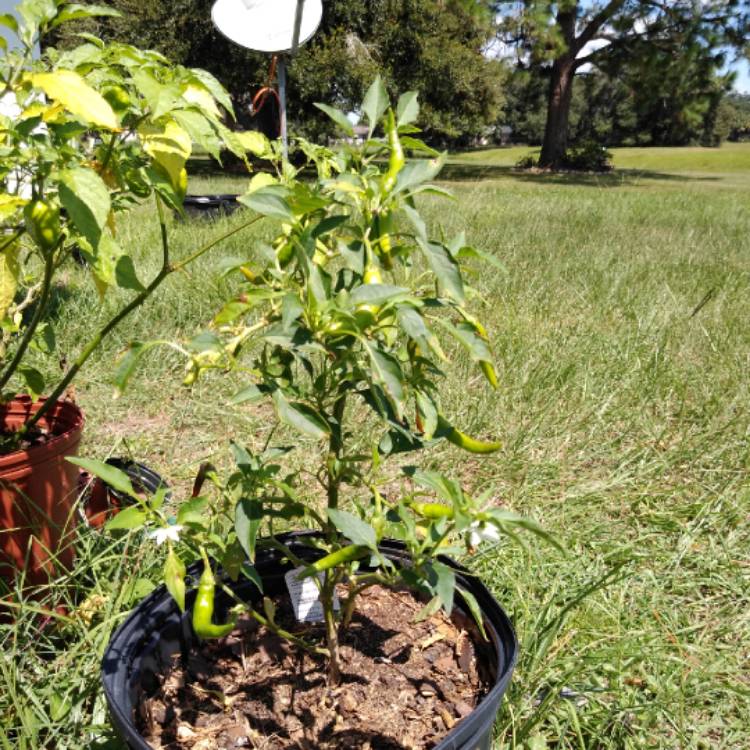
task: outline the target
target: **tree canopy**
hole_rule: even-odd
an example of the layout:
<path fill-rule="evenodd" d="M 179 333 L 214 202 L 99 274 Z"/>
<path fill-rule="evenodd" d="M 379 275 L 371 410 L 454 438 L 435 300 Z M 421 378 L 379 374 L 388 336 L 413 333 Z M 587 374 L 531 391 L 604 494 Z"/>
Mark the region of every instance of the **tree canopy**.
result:
<path fill-rule="evenodd" d="M 512 0 L 502 0 L 491 5 L 502 14 L 502 29 L 505 40 L 517 45 L 521 54 L 532 66 L 549 68 L 549 85 L 540 166 L 555 168 L 563 165 L 567 146 L 574 76 L 591 65 L 605 71 L 625 62 L 637 71 L 639 90 L 647 91 L 647 97 L 639 105 L 644 117 L 655 119 L 656 127 L 667 128 L 684 117 L 696 121 L 702 109 L 710 105 L 711 76 L 723 62 L 728 48 L 746 45 L 750 4 L 744 0 L 707 0 L 697 3 L 692 0 L 603 0 L 592 2 L 577 0 Z M 683 87 L 684 97 L 670 97 L 678 113 L 659 111 L 659 90 L 673 93 L 676 85 Z M 697 84 L 703 96 L 686 104 Z M 669 61 L 669 77 L 663 76 L 665 61 Z"/>
<path fill-rule="evenodd" d="M 468 0 L 326 0 L 321 28 L 289 65 L 289 118 L 294 130 L 315 138 L 330 132 L 331 124 L 313 104 L 320 101 L 348 110 L 354 109 L 377 74 L 381 75 L 391 95 L 404 90 L 419 89 L 422 105 L 419 124 L 430 143 L 465 143 L 479 135 L 496 121 L 502 104 L 507 65 L 482 53 L 495 34 L 494 20 L 487 4 Z M 108 39 L 134 43 L 160 51 L 176 63 L 208 69 L 229 89 L 244 126 L 252 125 L 248 110 L 253 94 L 267 82 L 271 57 L 246 51 L 221 36 L 210 23 L 211 0 L 103 0 L 124 14 L 120 19 L 99 19 L 87 22 L 86 29 Z M 64 46 L 72 40 L 60 36 L 48 42 Z M 84 26 L 65 30 L 68 35 Z"/>

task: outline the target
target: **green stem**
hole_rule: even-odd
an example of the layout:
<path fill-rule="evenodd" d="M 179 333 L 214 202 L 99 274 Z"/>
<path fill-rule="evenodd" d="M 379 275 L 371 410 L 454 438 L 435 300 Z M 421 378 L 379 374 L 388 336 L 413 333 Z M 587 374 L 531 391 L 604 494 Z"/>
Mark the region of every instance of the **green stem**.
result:
<path fill-rule="evenodd" d="M 257 222 L 263 217 L 257 216 L 242 225 L 227 232 L 203 246 L 187 258 L 175 264 L 170 264 L 166 227 L 160 202 L 157 199 L 157 206 L 159 211 L 163 250 L 163 263 L 162 267 L 152 282 L 106 324 L 98 332 L 88 343 L 65 374 L 59 384 L 23 428 L 24 432 L 39 421 L 61 396 L 81 368 L 109 334 L 132 312 L 144 303 L 170 274 L 180 270 L 224 240 Z M 0 389 L 5 384 L 0 381 Z M 44 306 L 40 303 L 40 308 Z"/>
<path fill-rule="evenodd" d="M 346 405 L 346 393 L 342 393 L 336 400 L 333 410 L 333 420 L 329 442 L 327 489 L 327 507 L 335 510 L 338 506 L 340 480 L 337 465 L 343 449 L 343 422 Z M 329 532 L 333 531 L 329 527 Z"/>
<path fill-rule="evenodd" d="M 22 339 L 13 357 L 0 378 L 0 392 L 5 386 L 16 371 L 22 360 L 46 309 L 52 284 L 52 280 L 54 265 L 54 249 L 48 252 L 45 258 L 45 266 L 41 294 L 31 320 L 25 331 Z"/>
<path fill-rule="evenodd" d="M 353 614 L 356 597 L 368 588 L 386 582 L 379 574 L 372 574 L 358 579 L 363 582 L 351 589 L 344 603 L 342 615 L 342 627 L 345 629 L 349 627 Z"/>
<path fill-rule="evenodd" d="M 272 622 L 239 597 L 233 590 L 221 582 L 219 587 L 232 598 L 237 604 L 242 606 L 255 620 L 275 634 L 296 645 L 312 655 L 328 657 L 329 655 L 328 651 L 319 647 L 280 627 L 276 623 Z"/>
<path fill-rule="evenodd" d="M 341 683 L 341 674 L 337 623 L 333 605 L 336 585 L 338 578 L 336 570 L 325 571 L 324 581 L 321 590 L 321 602 L 324 614 L 326 633 L 326 644 L 329 655 L 328 672 L 328 686 L 333 689 Z"/>

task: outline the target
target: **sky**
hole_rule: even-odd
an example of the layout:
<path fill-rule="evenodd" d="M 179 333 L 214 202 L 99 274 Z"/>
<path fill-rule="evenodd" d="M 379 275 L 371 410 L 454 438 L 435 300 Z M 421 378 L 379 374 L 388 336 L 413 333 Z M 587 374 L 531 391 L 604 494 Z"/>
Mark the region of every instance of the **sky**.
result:
<path fill-rule="evenodd" d="M 743 60 L 728 67 L 738 73 L 733 88 L 740 93 L 750 94 L 750 62 L 747 60 Z"/>

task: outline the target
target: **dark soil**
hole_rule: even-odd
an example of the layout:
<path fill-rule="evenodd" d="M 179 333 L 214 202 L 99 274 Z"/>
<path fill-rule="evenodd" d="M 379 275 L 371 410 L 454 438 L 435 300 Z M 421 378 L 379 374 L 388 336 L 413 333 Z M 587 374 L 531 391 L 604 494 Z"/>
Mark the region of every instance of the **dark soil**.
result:
<path fill-rule="evenodd" d="M 156 695 L 141 703 L 138 722 L 145 739 L 157 749 L 224 750 L 240 748 L 271 750 L 423 750 L 434 747 L 446 733 L 471 712 L 490 687 L 490 676 L 481 673 L 476 659 L 480 641 L 474 623 L 457 611 L 450 620 L 441 612 L 420 623 L 413 620 L 423 605 L 410 592 L 374 587 L 360 595 L 353 623 L 341 640 L 342 684 L 333 690 L 327 687 L 325 661 L 306 654 L 247 618 L 227 639 L 205 643 L 200 653 L 191 653 L 186 667 L 178 654 Z M 277 602 L 279 622 L 296 631 L 307 629 L 307 638 L 323 635 L 320 626 L 296 625 L 286 597 Z"/>
<path fill-rule="evenodd" d="M 34 427 L 20 439 L 18 433 L 14 431 L 6 432 L 0 430 L 0 455 L 6 455 L 18 451 L 24 451 L 34 447 L 43 445 L 56 436 L 47 430 Z"/>

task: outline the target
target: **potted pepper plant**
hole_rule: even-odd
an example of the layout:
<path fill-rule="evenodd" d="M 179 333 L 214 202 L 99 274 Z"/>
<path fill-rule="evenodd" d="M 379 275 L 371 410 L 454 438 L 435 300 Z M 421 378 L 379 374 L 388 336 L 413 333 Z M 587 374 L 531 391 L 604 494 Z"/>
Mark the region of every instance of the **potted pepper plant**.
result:
<path fill-rule="evenodd" d="M 205 72 L 171 65 L 162 55 L 121 44 L 107 44 L 85 33 L 82 45 L 64 53 L 49 48 L 38 61 L 31 55 L 42 35 L 62 23 L 91 16 L 116 14 L 113 9 L 44 0 L 23 0 L 14 15 L 0 15 L 0 23 L 19 38 L 15 51 L 0 50 L 0 143 L 0 577 L 9 583 L 20 568 L 27 584 L 45 583 L 56 562 L 70 566 L 73 554 L 69 542 L 78 470 L 63 459 L 77 450 L 83 424 L 81 410 L 64 395 L 80 369 L 110 332 L 155 292 L 167 277 L 204 253 L 221 238 L 179 260 L 170 257 L 163 206 L 180 211 L 187 183 L 186 161 L 195 142 L 216 156 L 225 147 L 244 158 L 253 136 L 230 131 L 222 121 L 221 107 L 231 113 L 231 100 L 217 81 Z M 64 284 L 70 258 L 76 255 L 85 261 L 101 299 L 111 286 L 131 293 L 121 307 L 74 352 L 64 352 L 68 365 L 54 382 L 31 364 L 40 352 L 54 354 L 55 343 L 53 311 L 57 287 Z M 139 202 L 151 200 L 162 227 L 162 267 L 150 281 L 139 276 L 132 255 L 118 242 L 117 217 Z"/>
<path fill-rule="evenodd" d="M 211 470 L 212 489 L 171 509 L 159 493 L 151 500 L 135 497 L 125 478 L 88 459 L 86 469 L 104 472 L 137 502 L 111 522 L 110 529 L 147 529 L 166 552 L 164 586 L 141 603 L 113 636 L 103 662 L 104 687 L 115 726 L 130 747 L 409 748 L 490 748 L 492 723 L 515 660 L 517 646 L 510 623 L 485 586 L 449 558 L 523 529 L 546 536 L 537 524 L 493 504 L 491 493 L 471 495 L 454 479 L 416 465 L 416 455 L 443 440 L 473 454 L 491 454 L 501 445 L 468 437 L 442 410 L 438 385 L 447 356 L 443 342 L 450 339 L 477 365 L 492 388 L 498 385 L 486 330 L 468 306 L 473 295 L 460 270 L 466 260 L 494 261 L 460 237 L 433 239 L 418 210 L 420 195 L 445 192 L 431 183 L 446 160 L 415 137 L 418 98 L 406 92 L 393 109 L 381 80 L 374 81 L 361 107 L 370 129 L 366 143 L 337 151 L 299 142 L 318 176 L 310 182 L 286 164 L 279 179 L 264 178 L 239 200 L 279 224 L 274 242 L 253 249 L 238 269 L 241 288 L 216 315 L 210 328 L 190 342 L 187 383 L 209 370 L 239 372 L 246 382 L 232 400 L 236 408 L 267 402 L 276 416 L 263 450 L 252 451 L 239 440 L 232 445 L 237 470 L 224 482 Z M 158 343 L 135 342 L 116 375 L 123 388 L 144 351 Z M 305 455 L 298 460 L 292 447 L 271 445 L 275 428 L 282 424 L 302 441 Z M 349 135 L 352 126 L 342 112 L 319 105 Z M 428 157 L 406 160 L 404 148 Z M 280 534 L 291 524 L 308 531 Z"/>

